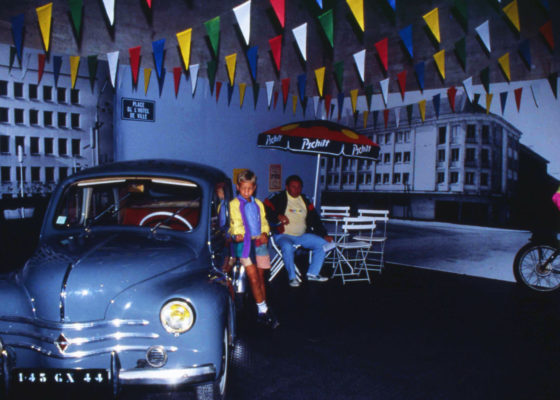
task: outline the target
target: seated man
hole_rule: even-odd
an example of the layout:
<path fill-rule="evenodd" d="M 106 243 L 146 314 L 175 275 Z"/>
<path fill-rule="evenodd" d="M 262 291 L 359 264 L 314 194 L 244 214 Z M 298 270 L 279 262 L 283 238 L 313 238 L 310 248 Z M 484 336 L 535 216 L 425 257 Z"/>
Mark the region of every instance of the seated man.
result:
<path fill-rule="evenodd" d="M 300 284 L 296 277 L 294 260 L 295 244 L 312 251 L 312 260 L 307 273 L 308 281 L 326 282 L 328 278 L 319 275 L 325 256 L 324 244 L 333 240 L 327 233 L 312 203 L 301 193 L 303 184 L 301 178 L 296 175 L 287 177 L 285 190 L 264 201 L 268 221 L 273 232 L 275 241 L 281 250 L 290 281 L 290 286 L 297 288 Z"/>

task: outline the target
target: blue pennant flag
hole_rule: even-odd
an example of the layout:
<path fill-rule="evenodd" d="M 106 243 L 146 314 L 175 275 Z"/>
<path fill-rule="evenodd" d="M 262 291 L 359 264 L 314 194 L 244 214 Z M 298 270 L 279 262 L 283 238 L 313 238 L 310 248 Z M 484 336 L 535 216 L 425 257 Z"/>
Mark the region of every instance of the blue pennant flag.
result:
<path fill-rule="evenodd" d="M 500 98 L 502 114 L 503 116 L 505 109 L 506 103 L 508 95 L 508 92 L 506 91 L 501 93 L 500 94 Z"/>
<path fill-rule="evenodd" d="M 374 129 L 376 128 L 378 120 L 379 112 L 378 110 L 374 110 L 373 113 L 373 125 Z"/>
<path fill-rule="evenodd" d="M 432 100 L 434 108 L 434 113 L 435 111 L 436 118 L 439 118 L 440 108 L 441 95 L 439 94 L 435 95 L 434 95 Z"/>
<path fill-rule="evenodd" d="M 160 98 L 161 97 L 163 88 L 164 86 L 165 77 L 166 73 L 166 69 L 164 68 L 162 68 L 160 77 L 159 75 L 158 77 L 159 93 Z"/>
<path fill-rule="evenodd" d="M 549 2 L 548 0 L 540 0 L 541 5 L 548 11 L 550 11 L 550 7 Z"/>
<path fill-rule="evenodd" d="M 396 9 L 396 0 L 388 0 L 389 5 L 390 5 L 395 12 Z"/>
<path fill-rule="evenodd" d="M 408 25 L 408 26 L 404 28 L 399 31 L 399 34 L 407 50 L 410 57 L 411 58 L 413 58 L 413 54 L 412 33 L 412 25 Z"/>
<path fill-rule="evenodd" d="M 306 74 L 302 74 L 298 76 L 298 87 L 300 102 L 303 103 L 305 95 L 306 83 Z"/>
<path fill-rule="evenodd" d="M 316 0 L 317 3 L 322 10 L 323 8 L 323 1 L 321 0 Z"/>
<path fill-rule="evenodd" d="M 234 90 L 234 86 L 233 86 L 228 83 L 227 85 L 228 95 L 228 106 L 230 105 L 232 98 Z"/>
<path fill-rule="evenodd" d="M 252 46 L 254 47 L 250 47 L 247 51 L 247 56 L 251 72 L 252 77 L 254 81 L 256 80 L 257 68 L 258 46 Z"/>
<path fill-rule="evenodd" d="M 14 43 L 16 47 L 18 58 L 21 63 L 22 51 L 23 32 L 24 22 L 24 14 L 20 14 L 11 18 L 12 28 L 12 32 Z"/>
<path fill-rule="evenodd" d="M 419 62 L 421 63 L 418 63 L 414 66 L 417 79 L 419 86 L 422 92 L 424 89 L 424 74 L 425 66 L 424 62 Z"/>
<path fill-rule="evenodd" d="M 55 88 L 57 85 L 59 76 L 61 68 L 62 62 L 62 57 L 60 56 L 53 56 L 53 68 L 54 76 Z"/>
<path fill-rule="evenodd" d="M 529 39 L 527 39 L 520 43 L 519 47 L 519 51 L 526 65 L 529 70 L 531 69 L 531 56 L 530 43 Z"/>
<path fill-rule="evenodd" d="M 153 56 L 155 61 L 156 69 L 158 77 L 161 77 L 162 73 L 163 60 L 165 41 L 165 39 L 160 39 L 160 40 L 152 42 Z"/>
<path fill-rule="evenodd" d="M 338 119 L 340 119 L 343 108 L 344 101 L 345 97 L 343 92 L 340 92 L 337 97 L 338 103 Z"/>

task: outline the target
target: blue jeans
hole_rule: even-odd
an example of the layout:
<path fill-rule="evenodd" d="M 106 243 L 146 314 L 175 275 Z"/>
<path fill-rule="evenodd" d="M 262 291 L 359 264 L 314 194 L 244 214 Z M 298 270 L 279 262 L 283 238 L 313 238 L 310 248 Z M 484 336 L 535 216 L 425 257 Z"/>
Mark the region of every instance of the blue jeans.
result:
<path fill-rule="evenodd" d="M 290 280 L 295 279 L 296 277 L 294 259 L 295 250 L 294 245 L 299 245 L 304 248 L 312 251 L 312 263 L 309 265 L 308 274 L 318 275 L 321 269 L 325 256 L 325 251 L 323 250 L 323 246 L 326 242 L 326 240 L 319 236 L 309 233 L 305 233 L 300 236 L 296 236 L 284 234 L 278 234 L 274 236 L 276 243 L 281 250 L 285 266 Z"/>

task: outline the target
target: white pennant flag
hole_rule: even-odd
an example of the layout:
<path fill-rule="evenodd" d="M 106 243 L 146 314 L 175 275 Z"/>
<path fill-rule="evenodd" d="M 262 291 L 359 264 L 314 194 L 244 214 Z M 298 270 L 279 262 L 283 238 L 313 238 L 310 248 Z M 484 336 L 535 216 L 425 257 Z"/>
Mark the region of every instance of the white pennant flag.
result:
<path fill-rule="evenodd" d="M 307 23 L 305 23 L 293 29 L 292 30 L 296 40 L 296 42 L 304 60 L 307 61 L 306 47 L 307 27 Z"/>
<path fill-rule="evenodd" d="M 387 78 L 379 82 L 381 87 L 383 99 L 386 107 L 388 103 L 389 83 L 389 78 Z"/>
<path fill-rule="evenodd" d="M 234 12 L 241 31 L 246 43 L 249 47 L 250 35 L 250 20 L 251 0 L 248 1 L 232 9 Z"/>
<path fill-rule="evenodd" d="M 320 97 L 318 96 L 313 96 L 314 108 L 314 114 L 317 119 L 318 116 L 317 114 L 318 112 L 320 100 Z"/>
<path fill-rule="evenodd" d="M 488 20 L 483 23 L 477 27 L 475 29 L 480 38 L 485 46 L 488 52 L 491 52 L 490 34 L 489 29 L 489 22 Z"/>
<path fill-rule="evenodd" d="M 192 96 L 193 95 L 194 95 L 196 89 L 198 76 L 199 66 L 199 64 L 189 65 L 189 72 L 191 79 Z"/>
<path fill-rule="evenodd" d="M 116 0 L 103 0 L 104 7 L 111 26 L 115 25 L 114 24 L 115 1 Z"/>
<path fill-rule="evenodd" d="M 394 110 L 395 114 L 395 121 L 397 129 L 399 127 L 400 117 L 400 112 L 401 108 L 400 107 L 396 107 Z"/>
<path fill-rule="evenodd" d="M 540 89 L 539 88 L 537 85 L 538 84 L 531 84 L 530 86 L 533 99 L 536 107 L 538 108 L 539 106 Z"/>
<path fill-rule="evenodd" d="M 362 83 L 364 82 L 365 72 L 365 59 L 366 51 L 367 50 L 363 49 L 353 55 Z"/>
<path fill-rule="evenodd" d="M 464 80 L 463 80 L 462 84 L 463 84 L 465 91 L 466 94 L 470 102 L 472 102 L 473 98 L 473 93 L 472 76 L 468 78 Z"/>
<path fill-rule="evenodd" d="M 110 75 L 111 82 L 114 88 L 115 87 L 117 70 L 118 66 L 119 55 L 119 51 L 114 51 L 116 52 L 107 53 L 107 57 Z"/>
<path fill-rule="evenodd" d="M 267 96 L 268 106 L 270 109 L 273 94 L 274 82 L 275 81 L 268 81 L 264 84 L 266 84 Z"/>

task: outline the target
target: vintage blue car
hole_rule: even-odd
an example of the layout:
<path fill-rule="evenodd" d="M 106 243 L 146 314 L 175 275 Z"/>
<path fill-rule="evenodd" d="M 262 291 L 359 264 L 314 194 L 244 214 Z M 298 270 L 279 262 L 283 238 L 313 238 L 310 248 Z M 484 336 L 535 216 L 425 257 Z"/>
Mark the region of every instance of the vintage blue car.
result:
<path fill-rule="evenodd" d="M 229 360 L 235 335 L 235 311 L 231 285 L 219 270 L 225 255 L 224 231 L 227 226 L 227 203 L 231 197 L 231 183 L 224 173 L 214 168 L 197 164 L 170 160 L 143 160 L 109 164 L 85 170 L 67 178 L 57 186 L 45 215 L 38 247 L 31 259 L 19 270 L 0 280 L 0 375 L 3 388 L 8 393 L 23 388 L 107 387 L 115 397 L 127 385 L 172 388 L 194 387 L 198 398 L 224 398 Z"/>

